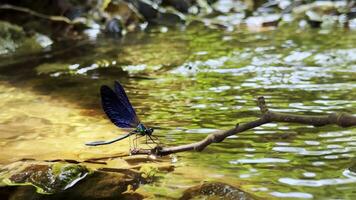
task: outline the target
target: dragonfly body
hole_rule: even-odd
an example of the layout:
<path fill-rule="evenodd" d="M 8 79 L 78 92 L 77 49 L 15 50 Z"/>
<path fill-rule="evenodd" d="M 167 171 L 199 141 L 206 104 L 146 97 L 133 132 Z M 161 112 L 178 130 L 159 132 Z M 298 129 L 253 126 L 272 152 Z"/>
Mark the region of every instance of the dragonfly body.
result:
<path fill-rule="evenodd" d="M 132 135 L 148 136 L 154 143 L 154 141 L 152 138 L 153 128 L 148 128 L 143 124 L 139 120 L 134 109 L 131 104 L 123 88 L 120 83 L 116 81 L 115 84 L 114 90 L 107 86 L 102 86 L 100 90 L 101 97 L 102 107 L 104 111 L 110 120 L 118 127 L 127 129 L 128 128 L 133 129 L 128 133 L 108 141 L 98 141 L 86 143 L 86 145 L 91 146 L 105 145 L 113 143 L 124 139 Z"/>
<path fill-rule="evenodd" d="M 136 132 L 141 135 L 144 136 L 144 135 L 151 136 L 153 132 L 153 129 L 151 128 L 146 128 L 141 122 L 136 128 L 135 132 Z"/>

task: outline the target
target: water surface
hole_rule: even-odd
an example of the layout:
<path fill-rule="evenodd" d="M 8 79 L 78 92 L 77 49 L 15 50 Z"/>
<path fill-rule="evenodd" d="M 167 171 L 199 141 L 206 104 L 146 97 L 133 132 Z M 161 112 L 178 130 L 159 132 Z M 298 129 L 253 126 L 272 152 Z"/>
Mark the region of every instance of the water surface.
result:
<path fill-rule="evenodd" d="M 53 45 L 50 49 L 40 53 L 3 56 L 0 66 L 0 96 L 1 100 L 0 125 L 1 134 L 0 147 L 1 151 L 0 160 L 1 165 L 27 158 L 43 160 L 60 159 L 82 160 L 98 156 L 106 156 L 128 151 L 128 141 L 123 141 L 112 145 L 94 148 L 83 146 L 85 142 L 100 139 L 109 139 L 123 132 L 114 127 L 100 109 L 99 88 L 102 84 L 111 84 L 118 79 L 124 86 L 142 121 L 156 128 L 155 133 L 165 145 L 177 145 L 198 141 L 214 131 L 229 129 L 237 123 L 244 123 L 258 118 L 260 114 L 255 102 L 258 96 L 264 96 L 271 110 L 281 112 L 303 114 L 327 114 L 333 112 L 344 112 L 355 113 L 356 101 L 356 36 L 355 32 L 346 30 L 302 30 L 286 28 L 255 33 L 244 31 L 226 32 L 192 25 L 185 30 L 170 30 L 164 34 L 154 28 L 146 33 L 131 34 L 121 40 L 98 38 L 76 43 L 68 42 Z M 222 143 L 212 145 L 200 153 L 181 153 L 175 156 L 176 171 L 162 175 L 156 183 L 144 186 L 139 189 L 163 199 L 179 197 L 184 190 L 203 181 L 220 181 L 232 184 L 259 197 L 287 199 L 355 199 L 356 173 L 349 170 L 355 161 L 356 143 L 356 128 L 343 129 L 335 126 L 317 128 L 303 125 L 279 123 L 271 123 L 228 138 Z"/>

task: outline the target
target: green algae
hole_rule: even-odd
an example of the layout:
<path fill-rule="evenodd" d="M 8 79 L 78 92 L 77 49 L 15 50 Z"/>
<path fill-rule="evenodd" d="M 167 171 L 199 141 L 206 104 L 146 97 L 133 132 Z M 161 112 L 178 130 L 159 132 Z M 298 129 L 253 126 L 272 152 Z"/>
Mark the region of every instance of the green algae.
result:
<path fill-rule="evenodd" d="M 49 194 L 59 192 L 67 189 L 73 186 L 79 181 L 83 179 L 89 174 L 89 170 L 85 166 L 72 164 L 54 163 L 56 164 L 34 163 L 21 163 L 13 164 L 4 168 L 1 174 L 2 185 L 19 186 L 31 185 L 35 187 L 37 192 L 43 194 Z"/>

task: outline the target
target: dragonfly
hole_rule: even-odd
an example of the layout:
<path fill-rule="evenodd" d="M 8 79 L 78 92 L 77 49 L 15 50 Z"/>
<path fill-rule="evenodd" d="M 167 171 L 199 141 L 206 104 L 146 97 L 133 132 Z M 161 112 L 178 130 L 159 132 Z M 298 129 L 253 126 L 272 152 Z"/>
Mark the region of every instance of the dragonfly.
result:
<path fill-rule="evenodd" d="M 101 86 L 100 90 L 102 107 L 107 116 L 111 121 L 115 125 L 120 128 L 132 130 L 125 134 L 111 140 L 105 141 L 95 141 L 86 143 L 87 146 L 95 146 L 111 144 L 129 137 L 136 134 L 135 140 L 140 137 L 146 136 L 146 145 L 147 143 L 147 136 L 153 143 L 157 142 L 152 138 L 158 138 L 152 135 L 154 129 L 146 127 L 143 123 L 141 123 L 132 105 L 129 100 L 123 87 L 118 81 L 115 81 L 114 90 L 113 90 L 108 86 L 105 85 Z"/>

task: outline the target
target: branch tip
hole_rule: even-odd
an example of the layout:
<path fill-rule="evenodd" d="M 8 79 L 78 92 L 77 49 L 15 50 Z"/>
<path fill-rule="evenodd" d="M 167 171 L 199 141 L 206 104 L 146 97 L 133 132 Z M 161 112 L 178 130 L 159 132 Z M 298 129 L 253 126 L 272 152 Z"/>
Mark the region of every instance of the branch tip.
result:
<path fill-rule="evenodd" d="M 264 113 L 268 112 L 268 109 L 265 102 L 265 98 L 262 96 L 260 97 L 258 97 L 257 102 L 258 107 L 259 107 L 261 112 L 263 113 L 261 114 L 266 114 Z"/>

